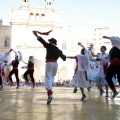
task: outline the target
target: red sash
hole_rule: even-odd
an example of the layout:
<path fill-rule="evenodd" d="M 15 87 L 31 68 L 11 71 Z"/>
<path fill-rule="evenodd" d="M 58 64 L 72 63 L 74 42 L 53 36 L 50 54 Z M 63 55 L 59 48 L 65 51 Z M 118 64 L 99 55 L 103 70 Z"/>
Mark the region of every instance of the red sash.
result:
<path fill-rule="evenodd" d="M 50 59 L 46 59 L 46 63 L 49 62 L 57 62 L 57 60 Z"/>
<path fill-rule="evenodd" d="M 119 57 L 116 61 L 115 59 L 110 60 L 111 65 L 120 65 L 120 59 Z"/>
<path fill-rule="evenodd" d="M 5 76 L 4 71 L 4 69 L 2 69 L 2 76 Z"/>
<path fill-rule="evenodd" d="M 15 67 L 12 69 L 16 70 L 19 68 Z"/>
<path fill-rule="evenodd" d="M 28 70 L 34 70 L 34 68 L 28 68 Z"/>

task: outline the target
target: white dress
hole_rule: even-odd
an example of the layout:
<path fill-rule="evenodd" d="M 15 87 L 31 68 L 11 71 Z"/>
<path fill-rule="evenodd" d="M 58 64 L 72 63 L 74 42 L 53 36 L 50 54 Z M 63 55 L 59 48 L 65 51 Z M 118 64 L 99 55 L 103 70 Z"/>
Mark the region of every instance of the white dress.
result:
<path fill-rule="evenodd" d="M 105 72 L 104 65 L 107 65 L 108 67 L 109 58 L 109 54 L 105 53 L 106 54 L 99 54 L 98 57 L 99 58 L 101 59 L 99 63 L 100 63 L 98 66 L 96 73 L 94 76 L 94 82 L 95 82 L 101 85 L 105 85 L 108 84 L 105 78 Z"/>
<path fill-rule="evenodd" d="M 90 87 L 90 84 L 88 80 L 87 79 L 87 73 L 86 75 L 87 71 L 88 69 L 89 71 L 89 66 L 90 68 L 89 63 L 89 62 L 88 58 L 84 55 L 79 55 L 75 56 L 75 57 L 77 64 L 77 68 L 73 78 L 71 81 L 71 85 L 75 87 L 86 88 Z"/>
<path fill-rule="evenodd" d="M 90 61 L 90 69 L 88 75 L 87 73 L 88 80 L 89 80 L 93 81 L 94 79 L 94 75 L 96 70 L 95 66 L 96 68 L 96 65 L 94 61 Z"/>

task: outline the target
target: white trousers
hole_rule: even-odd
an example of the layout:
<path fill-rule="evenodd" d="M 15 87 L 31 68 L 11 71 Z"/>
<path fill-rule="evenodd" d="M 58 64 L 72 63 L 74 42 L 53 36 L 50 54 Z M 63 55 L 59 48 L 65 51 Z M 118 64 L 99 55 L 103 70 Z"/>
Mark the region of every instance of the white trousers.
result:
<path fill-rule="evenodd" d="M 52 84 L 54 81 L 54 76 L 56 75 L 58 67 L 58 63 L 56 62 L 47 62 L 45 68 L 45 78 L 46 82 L 45 80 L 45 86 L 47 90 L 52 90 Z"/>

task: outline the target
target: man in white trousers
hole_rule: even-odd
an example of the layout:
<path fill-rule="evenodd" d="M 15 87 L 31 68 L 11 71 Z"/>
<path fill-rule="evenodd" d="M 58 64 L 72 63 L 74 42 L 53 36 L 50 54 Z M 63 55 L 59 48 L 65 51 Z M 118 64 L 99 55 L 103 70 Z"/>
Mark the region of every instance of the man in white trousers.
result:
<path fill-rule="evenodd" d="M 57 45 L 57 43 L 56 39 L 52 38 L 48 40 L 50 42 L 48 43 L 40 36 L 37 35 L 38 31 L 33 31 L 33 34 L 36 36 L 38 41 L 41 42 L 46 49 L 46 61 L 45 72 L 45 76 L 46 82 L 45 80 L 45 85 L 47 92 L 48 97 L 47 102 L 47 104 L 50 104 L 51 103 L 53 91 L 52 90 L 52 83 L 54 80 L 54 76 L 56 75 L 58 67 L 58 65 L 57 61 L 59 57 L 64 61 L 66 60 L 66 57 L 62 52 L 56 45 Z M 44 34 L 41 33 L 41 32 L 38 33 L 44 35 L 48 35 L 50 33 L 46 32 L 48 34 L 45 34 L 45 31 Z"/>

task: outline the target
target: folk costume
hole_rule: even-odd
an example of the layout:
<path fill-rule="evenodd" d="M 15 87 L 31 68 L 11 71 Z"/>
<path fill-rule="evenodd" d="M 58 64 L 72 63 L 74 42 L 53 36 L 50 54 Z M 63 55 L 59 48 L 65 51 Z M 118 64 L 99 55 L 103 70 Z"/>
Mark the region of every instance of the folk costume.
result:
<path fill-rule="evenodd" d="M 110 40 L 112 41 L 110 42 L 114 45 L 113 46 L 109 52 L 110 60 L 110 64 L 107 71 L 106 78 L 107 81 L 109 85 L 113 92 L 113 94 L 112 98 L 115 98 L 118 94 L 117 90 L 116 92 L 115 84 L 114 84 L 112 79 L 116 74 L 117 76 L 118 82 L 120 85 L 120 38 L 115 36 L 110 37 L 104 36 L 102 37 Z"/>
<path fill-rule="evenodd" d="M 86 96 L 84 92 L 84 88 L 86 88 L 90 87 L 90 84 L 87 78 L 87 73 L 89 72 L 90 68 L 90 63 L 88 51 L 86 49 L 82 49 L 83 53 L 81 54 L 79 54 L 75 56 L 71 57 L 72 56 L 66 58 L 75 59 L 77 64 L 76 70 L 74 74 L 73 79 L 71 81 L 71 85 L 74 86 L 74 91 L 78 86 L 80 88 L 82 93 L 82 97 L 81 100 L 83 100 L 87 97 Z"/>
<path fill-rule="evenodd" d="M 22 55 L 20 51 L 18 51 L 18 53 L 14 50 L 12 49 L 14 51 L 15 55 L 15 61 L 14 59 L 11 63 L 10 62 L 8 66 L 10 67 L 11 65 L 13 67 L 9 74 L 9 79 L 11 83 L 11 87 L 13 84 L 12 76 L 14 73 L 16 78 L 17 84 L 17 88 L 16 86 L 17 90 L 20 86 L 19 83 L 19 79 L 18 75 L 19 71 L 18 69 L 19 63 L 22 59 Z M 19 55 L 17 54 L 19 53 Z"/>
<path fill-rule="evenodd" d="M 0 56 L 0 92 L 1 92 L 3 88 L 3 84 L 4 84 L 7 78 L 6 78 L 8 75 L 9 71 L 6 63 L 8 60 L 9 55 L 12 50 L 11 48 L 10 51 L 5 53 L 1 55 Z"/>
<path fill-rule="evenodd" d="M 34 72 L 34 64 L 35 60 L 34 56 L 30 56 L 28 62 L 28 63 L 25 62 L 23 61 L 26 65 L 27 63 L 27 65 L 28 66 L 24 66 L 21 68 L 26 68 L 27 70 L 23 75 L 24 79 L 25 77 L 26 85 L 29 81 L 28 76 L 29 74 L 32 84 L 33 89 L 35 85 L 34 74 L 33 76 Z"/>
<path fill-rule="evenodd" d="M 62 52 L 56 45 L 57 45 L 57 43 L 56 39 L 52 38 L 48 40 L 50 42 L 48 43 L 41 37 L 37 35 L 38 31 L 33 31 L 33 33 L 37 38 L 38 41 L 41 42 L 46 49 L 46 56 L 45 60 L 46 59 L 45 74 L 45 87 L 47 91 L 48 97 L 47 104 L 50 104 L 51 103 L 53 91 L 52 90 L 52 84 L 54 80 L 54 76 L 56 75 L 58 67 L 58 65 L 57 61 L 59 57 L 64 61 L 66 60 L 66 57 Z M 48 32 L 45 33 L 45 31 L 43 35 L 50 35 L 48 34 L 52 31 Z M 40 31 L 39 34 L 42 34 Z"/>

